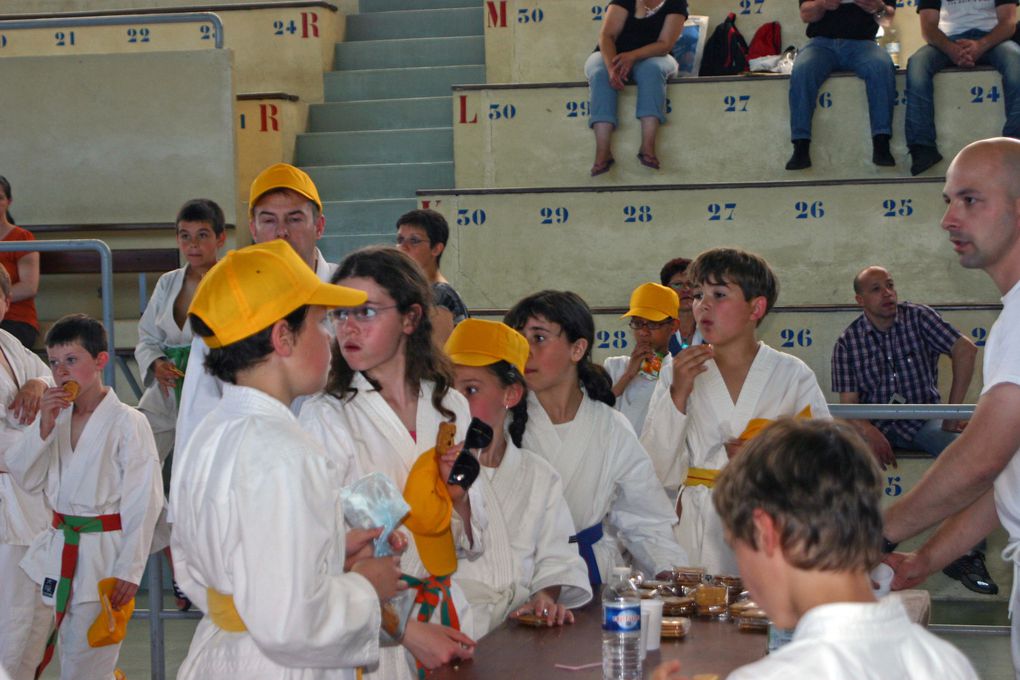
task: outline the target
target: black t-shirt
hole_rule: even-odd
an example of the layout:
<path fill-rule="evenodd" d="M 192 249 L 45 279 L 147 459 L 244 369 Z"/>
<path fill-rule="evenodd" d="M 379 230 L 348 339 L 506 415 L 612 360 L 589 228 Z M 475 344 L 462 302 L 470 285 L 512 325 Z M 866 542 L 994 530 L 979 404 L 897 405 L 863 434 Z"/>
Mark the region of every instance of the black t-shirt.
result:
<path fill-rule="evenodd" d="M 661 32 L 667 16 L 673 14 L 679 14 L 685 17 L 689 14 L 687 0 L 664 0 L 663 6 L 652 16 L 639 19 L 635 17 L 637 0 L 612 0 L 609 5 L 618 5 L 629 13 L 623 28 L 616 40 L 617 53 L 629 52 L 657 41 Z M 597 46 L 595 51 L 600 51 Z"/>
<path fill-rule="evenodd" d="M 465 304 L 452 286 L 449 283 L 439 282 L 433 284 L 433 288 L 434 302 L 437 307 L 442 307 L 450 311 L 453 317 L 454 326 L 469 317 L 469 314 Z"/>
<path fill-rule="evenodd" d="M 820 20 L 809 24 L 807 28 L 807 36 L 811 38 L 820 37 L 839 39 L 874 40 L 878 29 L 878 24 L 872 14 L 862 9 L 853 2 L 841 4 L 836 10 L 826 11 Z M 895 0 L 885 0 L 885 4 L 891 7 L 895 7 Z M 799 0 L 801 5 L 807 0 Z"/>

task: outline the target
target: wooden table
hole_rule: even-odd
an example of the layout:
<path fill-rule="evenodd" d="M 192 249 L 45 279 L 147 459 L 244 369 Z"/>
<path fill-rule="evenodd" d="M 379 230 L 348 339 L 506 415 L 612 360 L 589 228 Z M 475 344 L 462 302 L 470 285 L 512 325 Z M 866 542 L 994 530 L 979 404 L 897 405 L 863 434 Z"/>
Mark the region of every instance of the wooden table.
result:
<path fill-rule="evenodd" d="M 484 680 L 522 678 L 561 678 L 565 680 L 592 680 L 601 677 L 601 666 L 581 671 L 569 671 L 557 668 L 555 664 L 578 666 L 601 661 L 601 604 L 596 602 L 574 611 L 576 623 L 559 628 L 533 628 L 508 621 L 480 641 L 473 660 L 440 669 L 431 676 L 434 680 Z M 664 660 L 680 659 L 682 673 L 693 678 L 703 674 L 709 677 L 716 675 L 722 680 L 733 670 L 763 657 L 766 650 L 766 635 L 759 633 L 741 633 L 734 623 L 702 620 L 695 618 L 689 635 L 683 640 L 662 639 L 660 650 L 648 653 L 643 665 L 645 678 L 650 678 L 653 670 Z"/>

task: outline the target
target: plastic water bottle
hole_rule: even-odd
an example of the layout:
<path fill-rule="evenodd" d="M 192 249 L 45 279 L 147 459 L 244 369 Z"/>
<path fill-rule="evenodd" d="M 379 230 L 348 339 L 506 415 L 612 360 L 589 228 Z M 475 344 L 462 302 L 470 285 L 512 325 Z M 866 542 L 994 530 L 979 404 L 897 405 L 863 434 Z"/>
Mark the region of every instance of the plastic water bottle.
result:
<path fill-rule="evenodd" d="M 630 571 L 628 567 L 618 567 L 613 570 L 612 578 L 604 587 L 602 595 L 603 611 L 603 680 L 623 680 L 640 679 L 642 675 L 642 665 L 640 651 L 640 595 L 629 579 Z"/>

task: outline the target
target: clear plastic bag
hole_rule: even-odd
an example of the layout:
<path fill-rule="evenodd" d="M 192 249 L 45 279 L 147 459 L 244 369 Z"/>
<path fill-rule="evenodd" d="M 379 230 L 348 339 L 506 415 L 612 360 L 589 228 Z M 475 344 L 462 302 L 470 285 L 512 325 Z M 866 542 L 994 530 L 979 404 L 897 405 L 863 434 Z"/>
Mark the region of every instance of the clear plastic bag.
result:
<path fill-rule="evenodd" d="M 393 552 L 387 539 L 411 509 L 394 483 L 382 473 L 374 472 L 341 489 L 340 493 L 345 520 L 353 528 L 362 529 L 383 528 L 382 534 L 374 540 L 374 553 L 376 557 L 391 556 Z"/>

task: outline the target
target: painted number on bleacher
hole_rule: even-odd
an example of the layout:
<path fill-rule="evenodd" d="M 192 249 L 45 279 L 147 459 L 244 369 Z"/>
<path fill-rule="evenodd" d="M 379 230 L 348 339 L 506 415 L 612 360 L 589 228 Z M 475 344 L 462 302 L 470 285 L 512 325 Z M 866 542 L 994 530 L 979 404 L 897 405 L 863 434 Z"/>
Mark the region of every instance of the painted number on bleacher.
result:
<path fill-rule="evenodd" d="M 825 212 L 822 200 L 809 203 L 805 201 L 799 201 L 795 203 L 796 219 L 819 219 L 825 216 Z"/>
<path fill-rule="evenodd" d="M 518 8 L 517 22 L 520 24 L 539 23 L 543 20 L 544 14 L 542 10 L 538 8 L 532 9 L 522 8 Z"/>
<path fill-rule="evenodd" d="M 150 42 L 150 29 L 146 27 L 140 28 L 128 28 L 126 32 L 128 39 L 128 43 L 146 43 Z"/>
<path fill-rule="evenodd" d="M 601 21 L 605 13 L 607 6 L 597 5 L 591 6 L 592 20 L 595 21 Z"/>
<path fill-rule="evenodd" d="M 896 5 L 897 8 L 910 7 L 915 7 L 917 4 L 917 0 L 897 0 Z"/>
<path fill-rule="evenodd" d="M 479 226 L 484 224 L 486 220 L 486 212 L 482 209 L 458 209 L 457 220 L 457 225 L 462 226 L 475 225 Z"/>
<path fill-rule="evenodd" d="M 651 222 L 653 218 L 651 207 L 647 205 L 636 206 L 632 205 L 628 205 L 623 208 L 623 212 L 625 217 L 624 223 L 647 222 Z"/>
<path fill-rule="evenodd" d="M 570 118 L 587 117 L 589 114 L 589 101 L 570 101 L 565 104 L 566 112 L 566 117 Z"/>
<path fill-rule="evenodd" d="M 273 22 L 274 34 L 276 36 L 283 36 L 288 33 L 293 35 L 298 31 L 297 24 L 293 19 L 288 22 L 285 22 L 281 20 L 276 20 Z"/>
<path fill-rule="evenodd" d="M 761 14 L 766 0 L 740 0 L 739 6 L 741 7 L 739 14 L 743 15 L 756 14 Z"/>
<path fill-rule="evenodd" d="M 986 328 L 982 327 L 976 327 L 971 330 L 971 335 L 976 346 L 981 347 L 985 346 L 988 333 Z"/>
<path fill-rule="evenodd" d="M 6 47 L 7 43 L 7 39 L 5 35 L 0 34 L 0 48 Z"/>
<path fill-rule="evenodd" d="M 982 86 L 975 86 L 969 89 L 972 96 L 970 103 L 976 103 L 976 104 L 989 102 L 994 103 L 998 102 L 1001 97 L 1001 93 L 998 87 L 993 85 L 986 91 Z"/>
<path fill-rule="evenodd" d="M 75 35 L 74 31 L 62 32 L 63 31 L 54 33 L 54 37 L 56 46 L 75 46 Z"/>
<path fill-rule="evenodd" d="M 671 101 L 668 97 L 666 100 L 666 113 L 672 113 L 672 105 Z"/>
<path fill-rule="evenodd" d="M 780 330 L 780 336 L 784 342 L 780 346 L 788 349 L 796 346 L 803 347 L 808 347 L 812 345 L 813 341 L 810 329 L 802 329 L 796 330 L 789 328 Z"/>
<path fill-rule="evenodd" d="M 748 105 L 750 97 L 749 95 L 724 96 L 724 112 L 746 112 L 748 109 Z"/>
<path fill-rule="evenodd" d="M 830 91 L 821 92 L 818 98 L 818 106 L 821 108 L 832 108 L 832 95 Z"/>
<path fill-rule="evenodd" d="M 209 25 L 201 25 L 200 30 L 201 40 L 209 40 L 213 39 L 214 34 L 213 27 Z"/>
<path fill-rule="evenodd" d="M 598 343 L 597 347 L 600 349 L 625 349 L 628 345 L 627 335 L 625 331 L 619 330 L 611 332 L 602 330 L 596 332 L 596 339 Z"/>
<path fill-rule="evenodd" d="M 707 206 L 708 216 L 708 221 L 733 221 L 736 203 L 712 203 Z"/>
<path fill-rule="evenodd" d="M 885 487 L 884 492 L 887 496 L 895 497 L 901 495 L 903 491 L 901 484 L 900 485 L 901 479 L 899 476 L 891 476 L 887 478 L 887 486 Z"/>
<path fill-rule="evenodd" d="M 905 199 L 887 199 L 883 201 L 883 216 L 888 218 L 899 217 L 906 217 L 912 215 L 914 211 L 912 204 L 912 199 L 907 198 Z"/>
<path fill-rule="evenodd" d="M 491 103 L 489 105 L 488 118 L 491 120 L 499 120 L 503 119 L 507 120 L 512 119 L 516 116 L 516 107 L 511 104 L 505 104 Z"/>
<path fill-rule="evenodd" d="M 555 208 L 545 207 L 540 209 L 541 224 L 563 224 L 567 222 L 569 218 L 569 210 L 565 207 L 557 207 Z"/>

